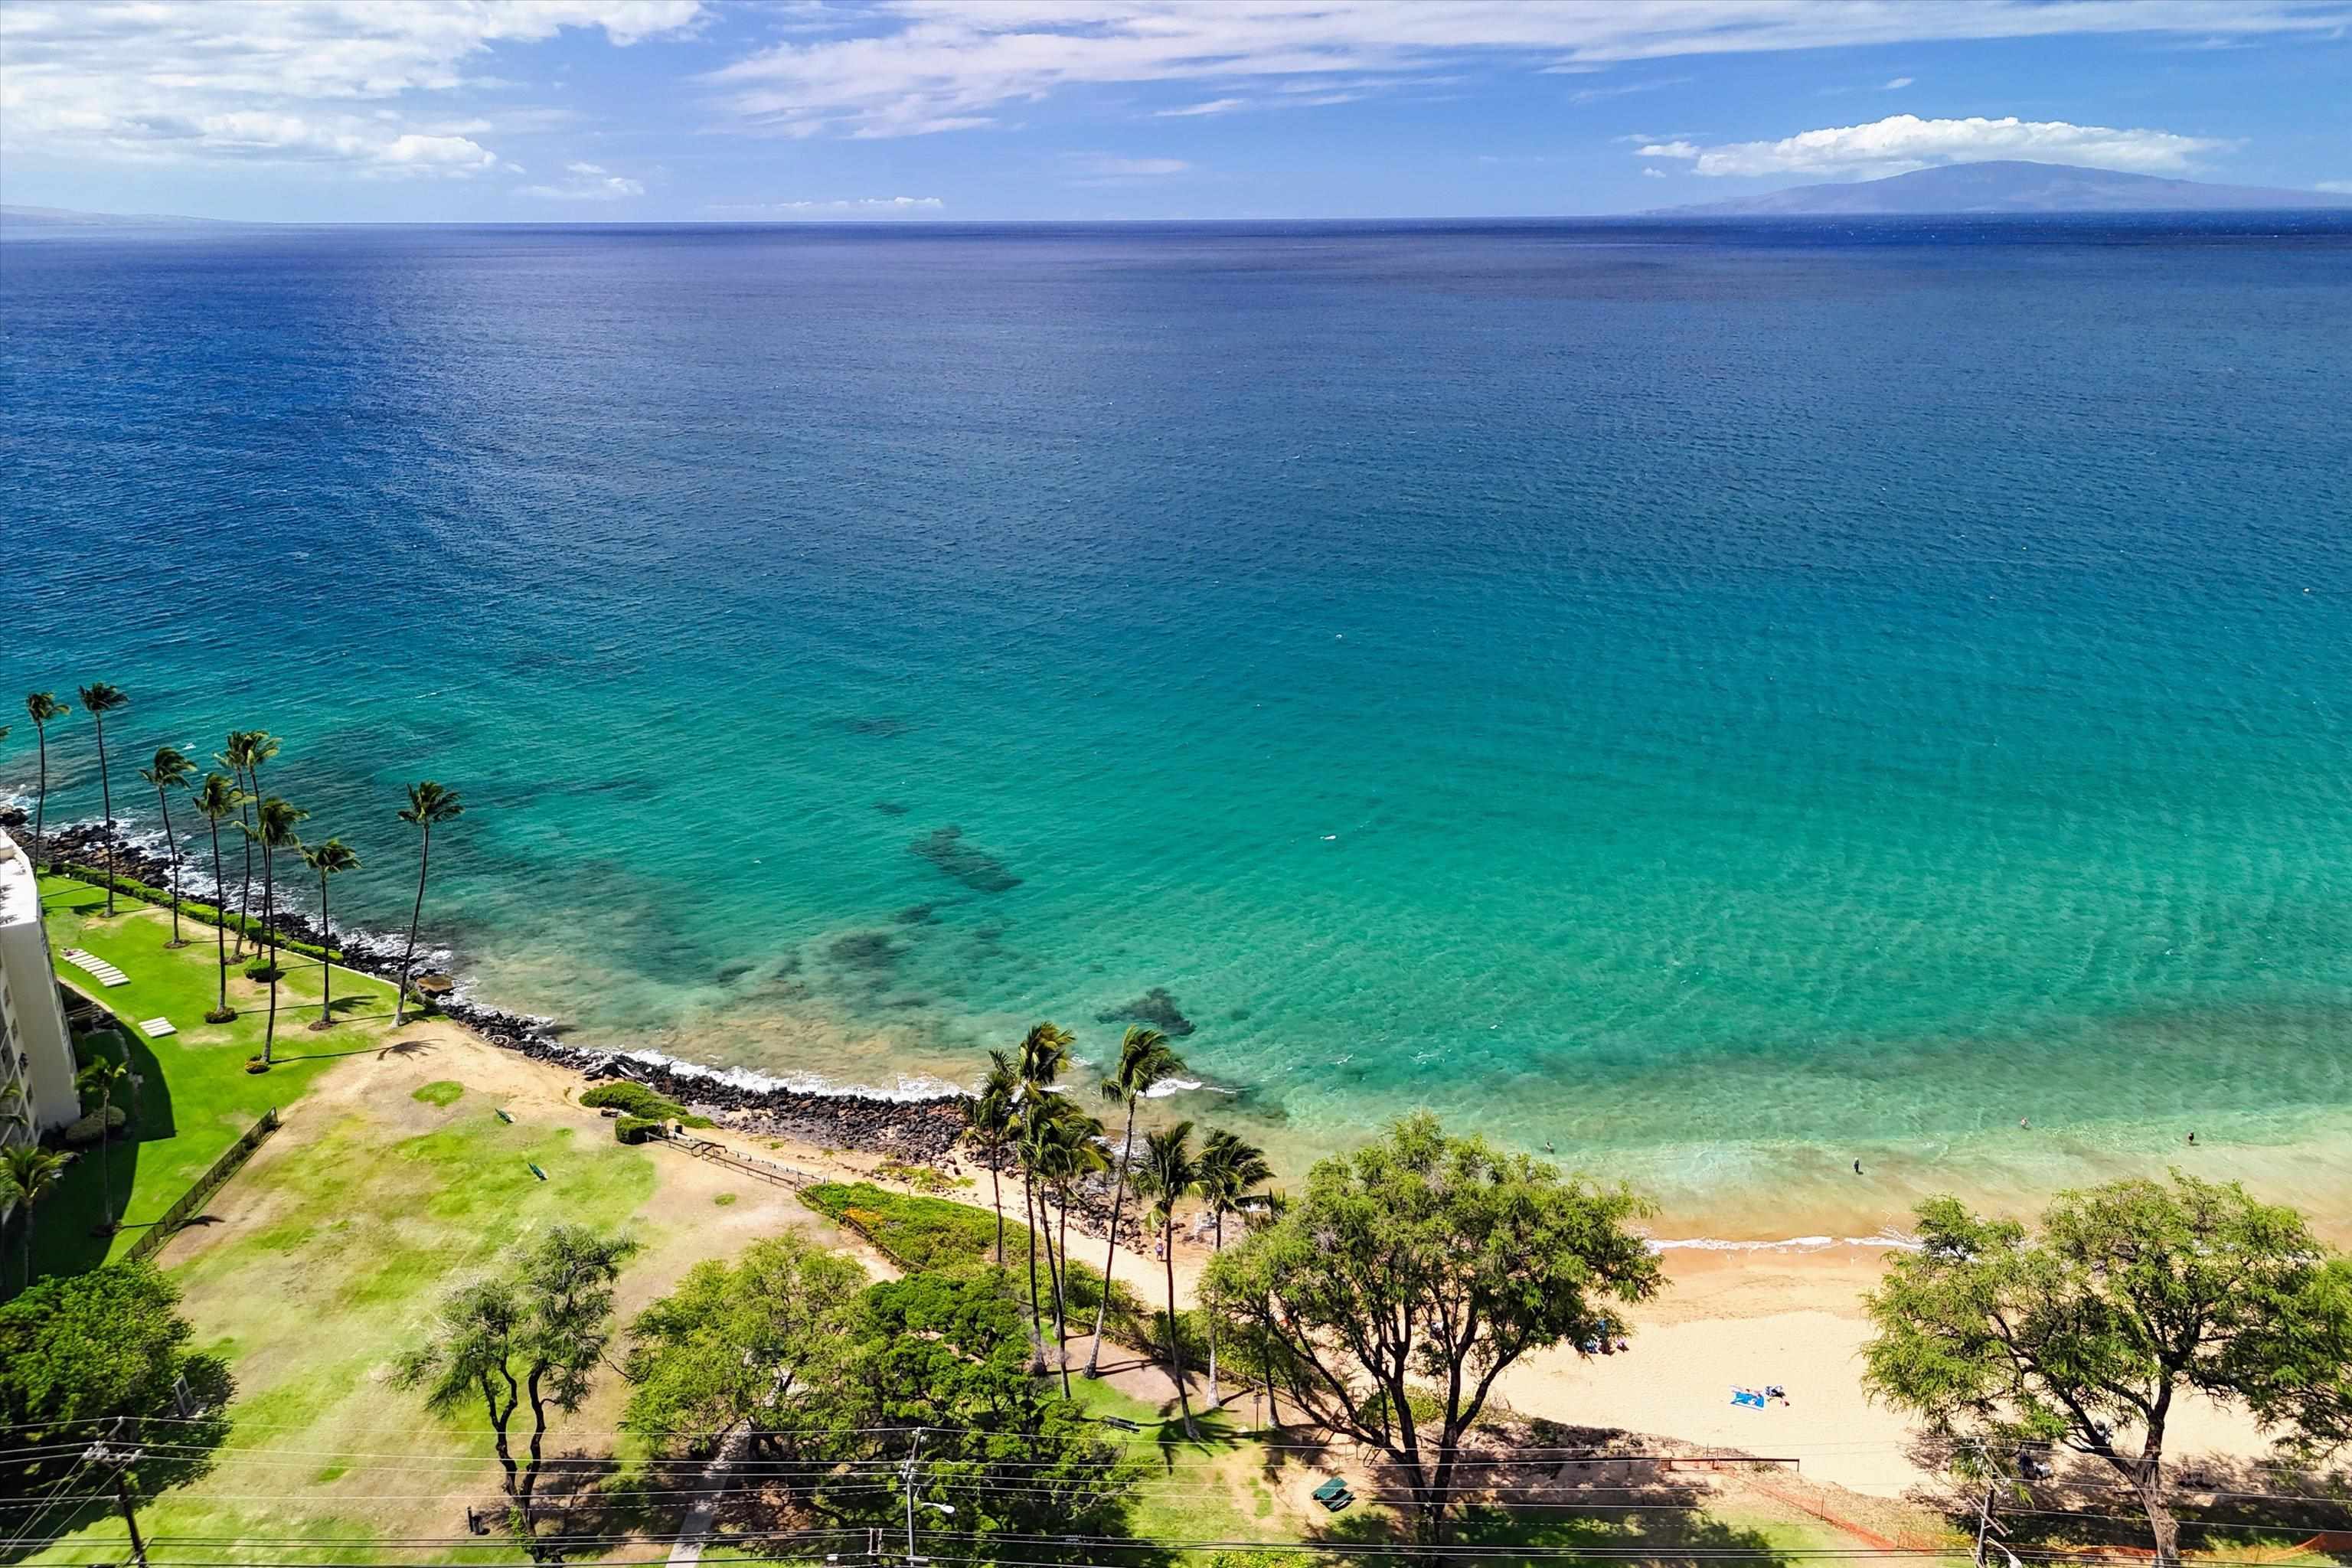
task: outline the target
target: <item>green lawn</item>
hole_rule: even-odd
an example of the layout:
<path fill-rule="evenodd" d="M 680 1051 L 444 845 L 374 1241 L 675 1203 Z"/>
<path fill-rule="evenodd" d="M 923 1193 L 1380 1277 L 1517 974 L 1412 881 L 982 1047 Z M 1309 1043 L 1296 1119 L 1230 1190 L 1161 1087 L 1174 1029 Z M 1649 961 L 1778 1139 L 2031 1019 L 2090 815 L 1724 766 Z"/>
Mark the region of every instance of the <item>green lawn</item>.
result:
<path fill-rule="evenodd" d="M 470 1091 L 452 1097 L 444 1079 L 423 1094 L 395 1086 L 398 1105 L 310 1113 L 271 1143 L 223 1194 L 235 1228 L 184 1239 L 160 1259 L 183 1289 L 198 1347 L 226 1358 L 236 1384 L 228 1447 L 208 1473 L 149 1502 L 141 1512 L 156 1559 L 193 1564 L 251 1561 L 229 1538 L 300 1543 L 299 1560 L 328 1564 L 383 1561 L 379 1540 L 463 1535 L 465 1505 L 491 1503 L 498 1488 L 479 1412 L 446 1421 L 425 1415 L 417 1397 L 387 1385 L 386 1366 L 418 1333 L 440 1291 L 497 1261 L 515 1241 L 561 1221 L 618 1229 L 636 1217 L 656 1189 L 655 1156 L 566 1126 L 498 1120 L 490 1099 Z M 45 1563 L 120 1563 L 125 1540 L 120 1522 L 94 1510 L 79 1530 L 29 1560 Z M 551 1443 L 551 1451 L 610 1451 L 611 1400 L 583 1412 L 580 1441 Z M 435 1550 L 434 1562 L 520 1562 L 516 1549 L 499 1542 Z M 532 1162 L 551 1173 L 543 1183 L 529 1171 Z"/>
<path fill-rule="evenodd" d="M 169 1208 L 265 1110 L 294 1103 L 338 1055 L 380 1049 L 389 1025 L 394 990 L 388 983 L 337 969 L 336 1024 L 314 1033 L 320 992 L 319 962 L 289 954 L 280 991 L 275 1069 L 248 1075 L 243 1063 L 261 1049 L 267 990 L 232 965 L 230 994 L 241 1016 L 226 1026 L 202 1023 L 215 999 L 215 928 L 184 920 L 184 949 L 169 951 L 170 914 L 119 897 L 115 916 L 104 916 L 105 891 L 69 879 L 50 876 L 40 884 L 52 951 L 80 947 L 113 963 L 131 978 L 128 985 L 107 989 L 58 958 L 58 974 L 114 1011 L 119 1029 L 90 1039 L 101 1053 L 119 1059 L 127 1042 L 132 1070 L 142 1078 L 135 1121 L 107 1149 L 102 1172 L 97 1150 L 84 1151 L 36 1215 L 32 1265 L 35 1274 L 82 1271 L 120 1255 L 141 1237 L 143 1224 Z M 180 1032 L 153 1042 L 137 1035 L 133 1023 L 159 1016 L 169 1018 Z M 104 1217 L 125 1226 L 110 1237 L 93 1234 Z"/>

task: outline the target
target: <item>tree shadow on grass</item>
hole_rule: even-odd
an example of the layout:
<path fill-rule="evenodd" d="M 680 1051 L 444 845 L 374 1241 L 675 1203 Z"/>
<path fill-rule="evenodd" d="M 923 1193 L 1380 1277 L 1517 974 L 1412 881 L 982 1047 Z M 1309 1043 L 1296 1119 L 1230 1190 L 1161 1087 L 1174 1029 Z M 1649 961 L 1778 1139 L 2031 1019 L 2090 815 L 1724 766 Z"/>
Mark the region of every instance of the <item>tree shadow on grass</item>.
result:
<path fill-rule="evenodd" d="M 2168 1494 L 2184 1552 L 2229 1549 L 2289 1550 L 2315 1540 L 2312 1552 L 2352 1563 L 2352 1474 L 2208 1456 L 2179 1459 L 2168 1467 Z M 2140 1500 L 2105 1462 L 2084 1456 L 2060 1456 L 2054 1477 L 2006 1488 L 1994 1508 L 2007 1532 L 2001 1539 L 2011 1549 L 2103 1545 L 2144 1552 L 2150 1546 L 2149 1526 Z M 1963 1489 L 1933 1500 L 1958 1529 L 1973 1529 L 1981 1489 Z"/>
<path fill-rule="evenodd" d="M 126 1061 L 140 1081 L 134 1097 L 127 1086 L 118 1090 L 115 1103 L 129 1118 L 124 1127 L 106 1142 L 79 1148 L 54 1191 L 33 1213 L 32 1274 L 80 1274 L 103 1264 L 120 1229 L 136 1229 L 152 1217 L 128 1213 L 138 1173 L 142 1144 L 171 1141 L 179 1135 L 169 1082 L 149 1044 L 119 1020 L 114 1027 L 83 1034 L 75 1043 L 84 1060 Z M 0 1266 L 12 1291 L 22 1287 L 19 1268 Z M 7 1266 L 18 1263 L 21 1236 L 16 1245 L 0 1248 Z M 159 1199 L 158 1215 L 181 1194 L 174 1192 Z M 13 1230 L 26 1223 L 20 1216 L 9 1226 Z"/>

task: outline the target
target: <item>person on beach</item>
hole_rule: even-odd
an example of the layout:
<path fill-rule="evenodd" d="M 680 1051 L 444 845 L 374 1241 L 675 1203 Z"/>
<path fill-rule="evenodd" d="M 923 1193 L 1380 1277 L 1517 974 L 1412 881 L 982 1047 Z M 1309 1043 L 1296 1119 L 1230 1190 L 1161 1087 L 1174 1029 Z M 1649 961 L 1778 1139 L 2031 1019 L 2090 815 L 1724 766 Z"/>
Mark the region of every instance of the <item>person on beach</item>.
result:
<path fill-rule="evenodd" d="M 1853 1173 L 1858 1176 L 1864 1173 L 1862 1162 L 1857 1158 L 1853 1161 Z"/>

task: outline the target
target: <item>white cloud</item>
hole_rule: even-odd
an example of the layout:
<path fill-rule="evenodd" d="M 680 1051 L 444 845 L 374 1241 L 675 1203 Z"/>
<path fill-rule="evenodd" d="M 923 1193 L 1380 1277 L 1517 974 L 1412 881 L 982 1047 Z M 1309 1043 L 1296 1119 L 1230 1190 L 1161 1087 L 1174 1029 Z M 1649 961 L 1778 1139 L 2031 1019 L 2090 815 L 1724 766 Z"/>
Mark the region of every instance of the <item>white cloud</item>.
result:
<path fill-rule="evenodd" d="M 2314 188 L 2322 193 L 2352 195 L 2352 180 L 2345 181 L 2325 181 L 2317 182 Z"/>
<path fill-rule="evenodd" d="M 1074 172 L 1098 179 L 1157 178 L 1189 172 L 1192 166 L 1187 161 L 1171 158 L 1129 158 L 1098 154 L 1076 154 L 1066 160 Z"/>
<path fill-rule="evenodd" d="M 260 160 L 348 163 L 364 174 L 468 175 L 499 166 L 497 154 L 470 138 L 486 126 L 411 121 L 396 105 L 410 94 L 446 94 L 483 85 L 467 66 L 496 47 L 542 42 L 567 29 L 597 29 L 616 47 L 693 29 L 704 16 L 699 0 L 533 0 L 532 4 L 483 5 L 468 0 L 311 0 L 307 5 L 247 0 L 32 0 L 0 7 L 0 47 L 9 63 L 0 91 L 0 144 L 143 161 Z"/>
<path fill-rule="evenodd" d="M 1878 90 L 1886 91 L 1898 90 L 1914 85 L 1916 79 L 1908 76 L 1897 76 L 1885 82 Z"/>
<path fill-rule="evenodd" d="M 831 130 L 874 138 L 997 124 L 1001 110 L 1093 84 L 1213 83 L 1228 99 L 1251 81 L 1365 72 L 1384 77 L 1478 63 L 1538 70 L 1710 54 L 2092 33 L 2240 37 L 2269 33 L 2324 32 L 2343 23 L 2343 7 L 2293 0 L 1948 0 L 1943 4 L 1774 0 L 1450 0 L 1442 5 L 1383 0 L 877 0 L 860 36 L 784 39 L 712 73 L 723 104 L 744 127 L 801 137 Z"/>
<path fill-rule="evenodd" d="M 1875 176 L 1938 164 L 2007 159 L 2079 164 L 2143 173 L 2172 173 L 2186 170 L 2198 153 L 2228 148 L 2235 143 L 2147 129 L 2124 130 L 2057 121 L 2025 121 L 2013 117 L 1925 120 L 1906 113 L 1862 125 L 1820 129 L 1777 140 L 1701 147 L 1687 140 L 1643 145 L 1636 155 L 1692 161 L 1696 174 L 1710 176 L 1801 174 Z"/>
<path fill-rule="evenodd" d="M 718 205 L 707 209 L 712 212 L 751 216 L 906 216 L 943 209 L 945 203 L 937 196 L 916 197 L 900 195 L 888 197 L 849 198 L 828 200 L 800 200 L 762 203 Z"/>
<path fill-rule="evenodd" d="M 1581 89 L 1570 95 L 1570 101 L 1580 104 L 1655 90 L 1688 83 L 1694 79 L 1686 75 Z"/>
<path fill-rule="evenodd" d="M 610 174 L 592 164 L 574 163 L 566 166 L 573 177 L 561 184 L 537 184 L 522 187 L 520 195 L 541 200 L 594 202 L 617 201 L 644 195 L 646 187 L 639 180 Z"/>
<path fill-rule="evenodd" d="M 1663 179 L 1668 177 L 1664 170 L 1652 166 L 1645 166 L 1641 172 L 1643 176 L 1649 178 Z"/>
<path fill-rule="evenodd" d="M 1246 100 L 1236 98 L 1223 98 L 1157 111 L 1157 117 L 1184 117 L 1220 114 L 1246 107 Z"/>

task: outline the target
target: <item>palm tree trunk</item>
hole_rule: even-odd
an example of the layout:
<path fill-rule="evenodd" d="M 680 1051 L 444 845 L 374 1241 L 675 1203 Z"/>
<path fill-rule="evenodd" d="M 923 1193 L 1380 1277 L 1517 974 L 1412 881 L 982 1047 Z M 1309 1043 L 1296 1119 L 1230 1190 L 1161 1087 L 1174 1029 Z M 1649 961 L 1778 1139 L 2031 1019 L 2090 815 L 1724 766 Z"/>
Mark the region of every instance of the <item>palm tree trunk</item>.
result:
<path fill-rule="evenodd" d="M 1212 1313 L 1209 1318 L 1209 1355 L 1207 1372 L 1207 1396 L 1204 1408 L 1213 1412 L 1220 1408 L 1222 1403 L 1218 1387 L 1218 1345 L 1216 1317 Z M 1213 1253 L 1222 1254 L 1223 1208 L 1217 1207 L 1213 1215 L 1214 1236 L 1213 1246 Z"/>
<path fill-rule="evenodd" d="M 1178 1327 L 1173 1268 L 1173 1233 L 1174 1216 L 1172 1207 L 1167 1215 L 1165 1258 L 1168 1300 L 1169 1352 L 1181 1411 L 1183 1428 L 1187 1438 L 1198 1436 L 1189 1401 L 1189 1394 L 1184 1378 Z"/>
<path fill-rule="evenodd" d="M 1001 1270 L 1004 1266 L 1004 1218 L 1003 1211 L 1001 1186 L 1001 1152 L 992 1158 L 991 1166 L 992 1198 L 996 1224 L 995 1245 L 995 1266 Z"/>
<path fill-rule="evenodd" d="M 46 723 L 37 723 L 37 737 L 39 752 L 39 767 L 34 841 L 33 864 L 37 873 L 42 865 L 43 826 L 45 818 L 46 796 Z"/>
<path fill-rule="evenodd" d="M 253 842 L 248 831 L 244 846 L 245 864 L 237 902 L 237 939 L 234 955 L 242 958 L 249 917 L 249 898 L 252 878 Z M 254 791 L 246 789 L 247 776 L 244 769 L 236 771 L 240 789 L 247 795 L 246 801 L 240 804 L 240 820 L 249 830 L 252 824 L 252 805 Z"/>
<path fill-rule="evenodd" d="M 1037 1230 L 1034 1216 L 1034 1184 L 1024 1161 L 1024 1224 L 1028 1229 L 1027 1246 L 1029 1283 L 1032 1303 L 1033 1373 L 1042 1373 L 1045 1369 L 1042 1336 L 1042 1311 L 1037 1276 Z"/>
<path fill-rule="evenodd" d="M 331 1025 L 331 960 L 329 954 L 329 896 L 327 873 L 322 869 L 320 875 L 321 901 L 320 931 L 322 1001 L 318 1026 L 322 1029 Z"/>
<path fill-rule="evenodd" d="M 102 715 L 94 713 L 93 718 L 101 772 L 102 812 L 105 829 L 108 885 L 107 889 L 106 914 L 110 917 L 115 913 L 115 889 L 113 886 L 115 865 L 114 826 L 110 805 L 110 789 L 104 745 Z"/>
<path fill-rule="evenodd" d="M 428 822 L 423 825 L 423 837 L 420 853 L 419 879 L 396 998 L 394 1028 L 404 1024 L 404 1009 L 418 928 L 429 860 L 430 826 Z"/>
<path fill-rule="evenodd" d="M 173 936 L 169 947 L 177 949 L 186 946 L 182 938 L 180 917 L 180 852 L 171 826 L 167 793 L 159 786 L 158 793 L 172 864 L 172 887 Z"/>
<path fill-rule="evenodd" d="M 1086 1375 L 1089 1378 L 1098 1377 L 1099 1350 L 1107 1321 L 1107 1313 L 1118 1247 L 1118 1237 L 1126 1174 L 1131 1153 L 1136 1113 L 1134 1100 L 1129 1100 L 1127 1124 L 1118 1166 L 1115 1172 L 1114 1206 L 1111 1216 L 1102 1289 Z"/>
<path fill-rule="evenodd" d="M 100 1164 L 102 1189 L 101 1232 L 110 1234 L 116 1227 L 111 1199 L 110 1122 L 110 1088 L 101 1091 L 101 1103 L 100 1110 L 100 1133 L 98 1148 Z"/>
<path fill-rule="evenodd" d="M 274 1031 L 278 1007 L 278 968 L 274 952 L 264 956 L 268 980 L 268 1012 L 265 1036 L 265 1048 L 262 1058 L 265 1067 L 272 1065 L 274 1058 Z M 273 859 L 271 847 L 265 841 L 263 847 L 263 876 L 265 908 L 263 929 L 266 933 L 269 930 L 274 913 Z M 257 953 L 260 952 L 260 943 L 257 939 Z"/>
<path fill-rule="evenodd" d="M 218 991 L 217 1011 L 224 1014 L 228 1012 L 226 998 L 226 972 L 228 964 L 226 936 L 226 910 L 220 857 L 217 819 L 212 819 L 211 833 L 215 875 L 215 896 L 224 906 L 218 910 L 219 921 L 215 925 Z"/>
<path fill-rule="evenodd" d="M 1057 1360 L 1066 1398 L 1071 1394 L 1066 1337 L 1066 1294 L 1068 1284 L 1067 1226 L 1069 1195 L 1066 1184 L 1058 1191 L 1060 1211 L 1057 1244 L 1061 1260 L 1055 1285 L 1056 1318 Z"/>

